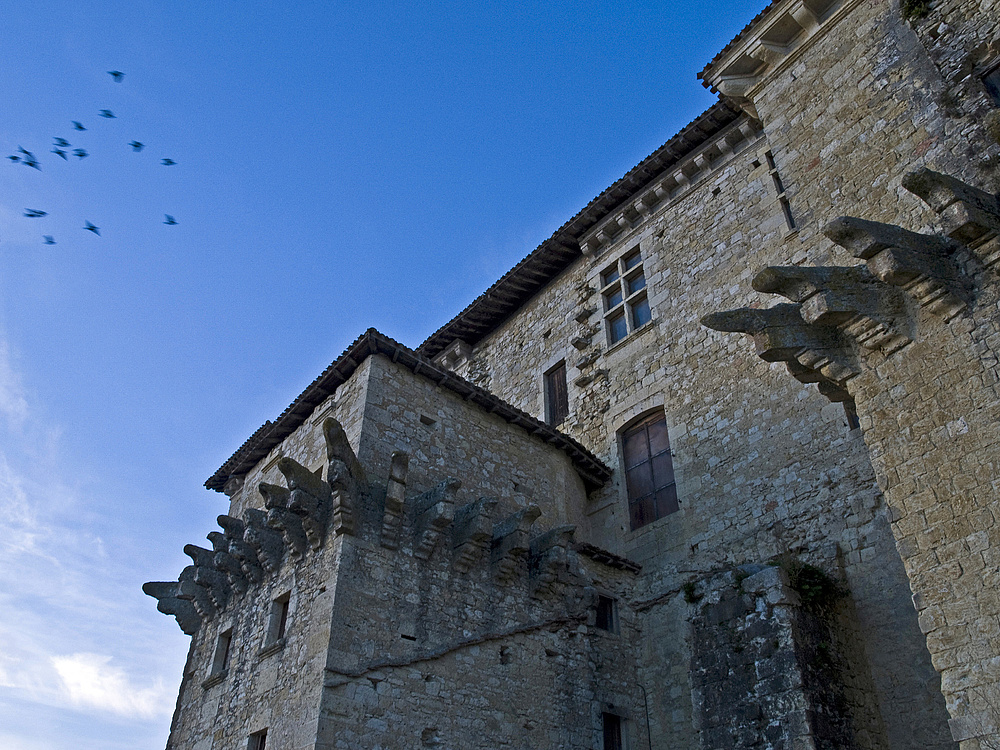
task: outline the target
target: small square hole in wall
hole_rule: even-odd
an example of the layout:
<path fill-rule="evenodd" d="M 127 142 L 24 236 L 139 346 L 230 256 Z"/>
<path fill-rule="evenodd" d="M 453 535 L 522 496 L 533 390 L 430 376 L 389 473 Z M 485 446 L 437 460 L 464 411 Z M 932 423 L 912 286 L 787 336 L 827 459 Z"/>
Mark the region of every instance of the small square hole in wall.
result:
<path fill-rule="evenodd" d="M 437 420 L 427 415 L 422 414 L 420 417 L 420 421 L 424 426 L 432 427 L 437 424 Z"/>
<path fill-rule="evenodd" d="M 758 159 L 754 159 L 751 163 L 751 168 L 756 169 L 760 167 L 761 163 Z"/>
<path fill-rule="evenodd" d="M 719 187 L 715 187 L 712 191 L 712 197 L 716 197 L 721 194 L 721 188 Z"/>

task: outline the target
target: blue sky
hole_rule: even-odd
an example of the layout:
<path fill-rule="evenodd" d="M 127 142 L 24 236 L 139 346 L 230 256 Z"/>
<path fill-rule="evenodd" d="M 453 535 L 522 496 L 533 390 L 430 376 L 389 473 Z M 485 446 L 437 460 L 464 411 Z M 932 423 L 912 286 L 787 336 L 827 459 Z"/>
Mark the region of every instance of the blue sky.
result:
<path fill-rule="evenodd" d="M 609 185 L 713 102 L 695 75 L 765 4 L 764 0 L 660 2 L 431 3 L 39 2 L 9 4 L 0 33 L 0 148 L 3 156 L 31 150 L 42 170 L 2 159 L 0 179 L 0 643 L 0 747 L 12 750 L 163 748 L 188 640 L 139 588 L 145 580 L 171 580 L 188 561 L 183 544 L 202 542 L 227 503 L 201 484 L 266 419 L 273 418 L 362 331 L 371 325 L 411 347 L 417 345 Z M 89 153 L 64 161 L 51 152 L 56 136 Z M 42 218 L 24 218 L 25 208 L 46 211 Z M 100 237 L 82 229 L 88 220 L 100 228 Z M 118 84 L 106 72 L 126 72 Z"/>

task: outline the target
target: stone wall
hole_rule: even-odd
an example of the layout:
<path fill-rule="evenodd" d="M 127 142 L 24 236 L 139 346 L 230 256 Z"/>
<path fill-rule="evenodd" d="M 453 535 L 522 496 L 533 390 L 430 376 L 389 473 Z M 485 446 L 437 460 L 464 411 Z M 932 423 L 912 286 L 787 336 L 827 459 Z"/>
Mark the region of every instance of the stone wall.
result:
<path fill-rule="evenodd" d="M 619 431 L 640 414 L 662 407 L 667 419 L 681 511 L 632 532 L 620 476 L 604 491 L 590 496 L 581 530 L 596 543 L 637 560 L 645 566 L 643 602 L 677 591 L 690 575 L 703 575 L 722 566 L 764 560 L 790 549 L 815 551 L 833 541 L 840 545 L 869 660 L 894 747 L 911 747 L 918 737 L 929 748 L 949 745 L 943 701 L 934 695 L 936 679 L 916 622 L 902 565 L 884 557 L 894 551 L 886 513 L 860 432 L 848 430 L 844 411 L 807 387 L 790 382 L 781 366 L 761 363 L 736 340 L 704 330 L 698 319 L 715 304 L 737 299 L 747 306 L 761 303 L 748 284 L 762 263 L 805 264 L 830 256 L 829 242 L 818 242 L 804 203 L 797 199 L 765 120 L 765 137 L 741 142 L 735 152 L 686 173 L 691 186 L 627 227 L 595 256 L 584 256 L 476 347 L 459 371 L 526 411 L 543 416 L 542 375 L 563 358 L 569 369 L 570 415 L 559 428 L 579 440 L 612 467 L 619 463 Z M 645 637 L 662 642 L 647 645 L 652 723 L 663 747 L 690 747 L 691 688 L 681 666 L 689 663 L 688 645 L 674 634 L 685 631 L 686 612 L 668 603 L 645 607 Z M 637 245 L 642 253 L 653 322 L 614 347 L 607 346 L 598 288 L 600 272 Z M 775 171 L 788 195 L 797 230 L 790 229 L 782 209 Z M 891 707 L 907 705 L 905 716 Z"/>

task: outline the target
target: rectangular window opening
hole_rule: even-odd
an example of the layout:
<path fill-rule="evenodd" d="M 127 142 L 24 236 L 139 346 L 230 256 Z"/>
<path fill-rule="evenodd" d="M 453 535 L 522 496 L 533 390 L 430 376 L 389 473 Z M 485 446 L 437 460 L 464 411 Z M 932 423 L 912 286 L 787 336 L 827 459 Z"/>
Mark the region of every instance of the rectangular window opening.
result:
<path fill-rule="evenodd" d="M 272 601 L 269 619 L 266 645 L 270 645 L 279 641 L 285 637 L 289 611 L 290 599 L 290 592 L 287 592 Z"/>
<path fill-rule="evenodd" d="M 569 414 L 566 365 L 563 361 L 544 374 L 544 395 L 546 423 L 554 427 L 560 425 Z"/>
<path fill-rule="evenodd" d="M 247 746 L 248 750 L 266 750 L 267 729 L 263 729 L 250 735 Z"/>
<path fill-rule="evenodd" d="M 230 661 L 231 653 L 232 636 L 233 632 L 231 628 L 219 634 L 214 655 L 211 673 L 214 675 L 219 674 L 228 669 Z"/>
<path fill-rule="evenodd" d="M 596 613 L 595 627 L 610 632 L 617 632 L 617 622 L 616 601 L 611 597 L 602 595 L 598 595 L 598 599 Z"/>
<path fill-rule="evenodd" d="M 638 247 L 634 247 L 601 274 L 601 292 L 604 308 L 606 333 L 609 347 L 625 339 L 635 331 L 651 321 L 650 303 L 645 291 L 647 287 L 647 281 L 642 263 L 642 256 Z"/>
<path fill-rule="evenodd" d="M 662 413 L 656 413 L 646 418 L 623 432 L 621 437 L 622 457 L 631 528 L 635 530 L 649 523 L 679 510 L 674 472 L 665 417 Z"/>
<path fill-rule="evenodd" d="M 624 750 L 621 716 L 604 712 L 602 713 L 603 735 L 603 750 Z"/>
<path fill-rule="evenodd" d="M 982 80 L 985 87 L 993 102 L 996 106 L 1000 106 L 1000 64 L 982 76 Z"/>

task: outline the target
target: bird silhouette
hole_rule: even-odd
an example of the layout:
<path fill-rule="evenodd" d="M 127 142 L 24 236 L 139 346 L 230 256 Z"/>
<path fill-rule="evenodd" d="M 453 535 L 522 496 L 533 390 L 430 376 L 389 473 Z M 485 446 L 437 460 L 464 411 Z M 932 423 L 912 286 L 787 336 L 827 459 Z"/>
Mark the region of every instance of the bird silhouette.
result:
<path fill-rule="evenodd" d="M 64 160 L 67 160 L 68 158 L 65 151 L 59 148 L 54 148 L 51 153 L 53 153 L 59 156 Z"/>
<path fill-rule="evenodd" d="M 165 158 L 161 160 L 161 164 L 167 166 L 177 165 L 175 161 L 169 158 Z"/>
<path fill-rule="evenodd" d="M 134 152 L 140 152 L 144 148 L 144 144 L 135 140 L 134 140 L 128 144 L 132 148 Z"/>
<path fill-rule="evenodd" d="M 88 129 L 82 125 L 79 121 L 72 121 L 73 126 L 75 130 L 80 131 L 85 131 Z"/>
<path fill-rule="evenodd" d="M 46 216 L 47 212 L 41 210 L 35 209 L 30 209 L 26 208 L 25 211 L 24 216 L 30 218 L 38 218 Z"/>
<path fill-rule="evenodd" d="M 27 150 L 22 147 L 18 146 L 18 151 L 29 159 L 33 159 L 35 158 L 33 153 Z"/>
<path fill-rule="evenodd" d="M 102 117 L 110 119 L 114 119 L 116 117 L 113 112 L 107 109 L 102 109 L 99 114 Z"/>
<path fill-rule="evenodd" d="M 66 148 L 72 145 L 66 140 L 60 137 L 54 137 L 54 145 L 59 148 Z"/>
<path fill-rule="evenodd" d="M 29 159 L 24 159 L 23 161 L 24 165 L 35 169 L 41 172 L 41 168 L 38 161 L 33 157 Z"/>
<path fill-rule="evenodd" d="M 73 154 L 81 160 L 89 155 L 85 149 L 81 148 L 78 148 L 73 151 Z"/>
<path fill-rule="evenodd" d="M 21 159 L 21 157 L 17 155 L 9 155 L 11 156 L 6 157 L 14 163 L 18 163 Z"/>
<path fill-rule="evenodd" d="M 169 214 L 165 214 L 165 220 L 163 223 L 167 225 L 175 225 L 179 223 Z"/>
<path fill-rule="evenodd" d="M 44 243 L 42 244 L 49 245 L 53 245 L 57 243 L 55 241 L 52 235 L 44 235 L 43 237 L 44 239 Z"/>
<path fill-rule="evenodd" d="M 114 70 L 112 71 L 108 71 L 108 74 L 112 76 L 115 82 L 120 83 L 124 77 L 124 73 L 120 71 Z"/>
<path fill-rule="evenodd" d="M 85 230 L 90 231 L 99 236 L 100 235 L 99 227 L 93 224 L 88 220 L 84 228 Z"/>

